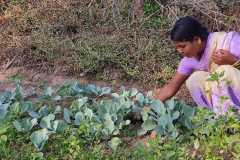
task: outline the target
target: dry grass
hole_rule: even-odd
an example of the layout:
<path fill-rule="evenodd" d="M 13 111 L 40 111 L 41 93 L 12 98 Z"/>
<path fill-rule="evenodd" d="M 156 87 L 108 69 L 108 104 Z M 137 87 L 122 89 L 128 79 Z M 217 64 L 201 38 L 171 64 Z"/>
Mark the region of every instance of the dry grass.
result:
<path fill-rule="evenodd" d="M 104 80 L 125 79 L 134 79 L 145 83 L 160 84 L 169 79 L 174 72 L 180 57 L 175 52 L 168 37 L 171 27 L 178 17 L 185 15 L 195 15 L 212 30 L 239 30 L 239 20 L 236 18 L 240 15 L 238 2 L 224 4 L 226 1 L 203 0 L 199 1 L 195 0 L 191 1 L 170 0 L 170 1 L 149 0 L 145 2 L 159 7 L 147 14 L 145 7 L 145 15 L 138 19 L 132 19 L 131 6 L 131 0 L 120 0 L 119 4 L 115 4 L 113 9 L 112 1 L 108 0 L 91 0 L 86 1 L 78 0 L 43 0 L 31 1 L 22 0 L 18 1 L 12 0 L 6 1 L 2 0 L 0 8 L 0 65 L 9 63 L 14 58 L 13 66 L 24 66 L 31 69 L 34 68 L 39 71 L 52 72 L 58 68 L 62 72 L 74 75 L 90 75 Z"/>

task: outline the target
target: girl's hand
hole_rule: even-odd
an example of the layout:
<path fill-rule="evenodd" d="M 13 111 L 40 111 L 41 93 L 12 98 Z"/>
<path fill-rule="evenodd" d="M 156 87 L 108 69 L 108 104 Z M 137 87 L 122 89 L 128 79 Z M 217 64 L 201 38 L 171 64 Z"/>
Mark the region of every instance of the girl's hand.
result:
<path fill-rule="evenodd" d="M 221 50 L 217 50 L 219 51 L 213 53 L 212 58 L 212 59 L 214 62 L 215 63 L 219 65 L 231 65 L 235 63 L 238 59 L 229 52 L 230 51 L 219 49 Z"/>

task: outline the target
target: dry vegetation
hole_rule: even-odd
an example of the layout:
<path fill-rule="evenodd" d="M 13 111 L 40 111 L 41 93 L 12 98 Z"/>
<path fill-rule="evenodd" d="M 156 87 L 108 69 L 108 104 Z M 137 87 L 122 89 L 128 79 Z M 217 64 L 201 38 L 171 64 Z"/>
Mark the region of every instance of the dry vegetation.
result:
<path fill-rule="evenodd" d="M 122 79 L 132 79 L 147 83 L 157 84 L 161 84 L 171 77 L 175 69 L 180 58 L 171 45 L 168 34 L 173 24 L 177 18 L 186 15 L 194 15 L 201 21 L 208 26 L 210 31 L 227 30 L 239 30 L 239 18 L 238 20 L 240 6 L 237 1 L 225 0 L 218 1 L 210 0 L 188 0 L 184 1 L 178 0 L 144 0 L 144 7 L 138 6 L 130 0 L 64 0 L 1 0 L 0 11 L 0 64 L 7 68 L 11 66 L 23 66 L 29 69 L 33 68 L 42 72 L 52 72 L 57 71 L 63 73 L 80 76 L 92 76 L 97 79 L 109 80 Z"/>

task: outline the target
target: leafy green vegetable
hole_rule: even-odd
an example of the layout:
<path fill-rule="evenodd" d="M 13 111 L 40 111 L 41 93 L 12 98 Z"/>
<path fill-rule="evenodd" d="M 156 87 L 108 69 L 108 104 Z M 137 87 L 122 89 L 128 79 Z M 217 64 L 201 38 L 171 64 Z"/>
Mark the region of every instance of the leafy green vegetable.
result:
<path fill-rule="evenodd" d="M 112 133 L 113 133 L 113 132 L 115 128 L 114 122 L 113 122 L 111 117 L 109 113 L 106 113 L 104 116 L 104 131 L 106 135 L 108 135 Z"/>
<path fill-rule="evenodd" d="M 184 127 L 188 129 L 192 129 L 192 123 L 191 119 L 194 114 L 194 109 L 174 99 L 170 100 L 165 103 L 152 99 L 152 92 L 148 92 L 147 97 L 136 89 L 126 90 L 123 86 L 119 93 L 112 93 L 112 89 L 108 87 L 99 87 L 93 84 L 82 85 L 78 82 L 70 82 L 61 86 L 56 92 L 53 88 L 49 86 L 43 91 L 44 93 L 35 102 L 25 100 L 21 97 L 22 93 L 20 84 L 17 84 L 16 90 L 12 93 L 10 92 L 6 92 L 0 96 L 0 119 L 4 119 L 9 115 L 13 115 L 21 119 L 13 121 L 13 124 L 17 131 L 22 132 L 32 132 L 30 138 L 35 147 L 39 150 L 42 150 L 49 137 L 50 134 L 55 134 L 64 133 L 68 127 L 73 131 L 73 135 L 78 133 L 90 144 L 97 140 L 108 140 L 111 148 L 115 151 L 121 142 L 120 138 L 116 137 L 117 135 L 120 135 L 125 126 L 131 125 L 131 121 L 129 115 L 135 112 L 141 112 L 143 122 L 141 126 L 143 127 L 138 133 L 145 134 L 149 131 L 156 130 L 158 134 L 170 136 L 174 138 L 178 136 L 180 127 Z M 68 108 L 65 104 L 70 104 Z M 63 110 L 61 106 L 66 106 Z M 115 137 L 111 139 L 112 135 Z"/>
<path fill-rule="evenodd" d="M 49 108 L 46 106 L 44 106 L 40 108 L 38 112 L 41 117 L 46 116 L 49 114 Z"/>
<path fill-rule="evenodd" d="M 41 128 L 46 128 L 50 130 L 54 129 L 52 127 L 52 122 L 55 118 L 55 115 L 54 114 L 50 114 L 46 116 L 41 119 L 40 124 Z"/>
<path fill-rule="evenodd" d="M 67 123 L 71 123 L 71 118 L 73 115 L 73 113 L 66 108 L 64 108 L 64 119 Z"/>
<path fill-rule="evenodd" d="M 6 114 L 7 116 L 9 104 L 1 104 L 0 107 L 0 120 L 5 118 Z"/>
<path fill-rule="evenodd" d="M 38 123 L 36 118 L 32 119 L 28 118 L 25 118 L 20 121 L 14 121 L 13 124 L 16 129 L 20 132 L 27 132 L 31 130 L 34 126 L 38 124 Z"/>
<path fill-rule="evenodd" d="M 81 112 L 77 112 L 75 116 L 75 122 L 74 120 L 75 125 L 80 125 L 80 124 L 85 118 L 83 113 Z"/>
<path fill-rule="evenodd" d="M 156 125 L 157 127 L 156 122 L 152 121 L 154 120 L 148 119 L 145 121 L 144 122 L 142 125 L 142 127 L 143 129 L 149 131 L 147 130 L 151 130 L 155 129 Z"/>
<path fill-rule="evenodd" d="M 34 109 L 33 105 L 31 101 L 25 101 L 27 102 L 23 102 L 21 109 L 21 113 L 33 111 Z"/>
<path fill-rule="evenodd" d="M 57 132 L 58 133 L 63 133 L 66 129 L 68 127 L 67 123 L 63 120 L 55 120 L 53 123 L 52 127 L 53 131 Z"/>
<path fill-rule="evenodd" d="M 122 143 L 121 139 L 117 137 L 114 137 L 114 139 L 113 137 L 109 143 L 109 145 L 113 151 L 116 151 L 118 146 Z"/>
<path fill-rule="evenodd" d="M 41 129 L 37 131 L 35 131 L 31 134 L 30 138 L 35 147 L 39 150 L 42 150 L 49 137 L 49 135 L 52 133 L 50 132 L 45 128 L 43 129 Z"/>
<path fill-rule="evenodd" d="M 173 97 L 173 99 L 166 101 L 165 104 L 157 100 L 152 101 L 152 102 L 149 106 L 149 107 L 143 109 L 141 113 L 143 121 L 144 121 L 142 125 L 142 131 L 139 133 L 145 134 L 147 131 L 156 130 L 159 135 L 166 135 L 175 138 L 178 136 L 178 129 L 176 124 L 178 124 L 178 127 L 184 127 L 188 129 L 192 129 L 192 119 L 194 115 L 195 111 L 195 109 L 191 107 L 190 107 L 182 102 L 176 101 Z"/>

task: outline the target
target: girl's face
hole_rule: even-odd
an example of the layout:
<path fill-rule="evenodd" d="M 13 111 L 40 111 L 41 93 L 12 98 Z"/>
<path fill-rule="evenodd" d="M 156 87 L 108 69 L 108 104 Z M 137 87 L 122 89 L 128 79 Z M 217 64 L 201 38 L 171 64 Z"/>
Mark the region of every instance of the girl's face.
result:
<path fill-rule="evenodd" d="M 196 37 L 191 41 L 175 42 L 174 42 L 176 49 L 179 53 L 185 57 L 194 58 L 198 58 L 200 57 L 202 52 L 203 52 L 205 46 L 203 41 L 202 41 L 200 37 Z"/>

